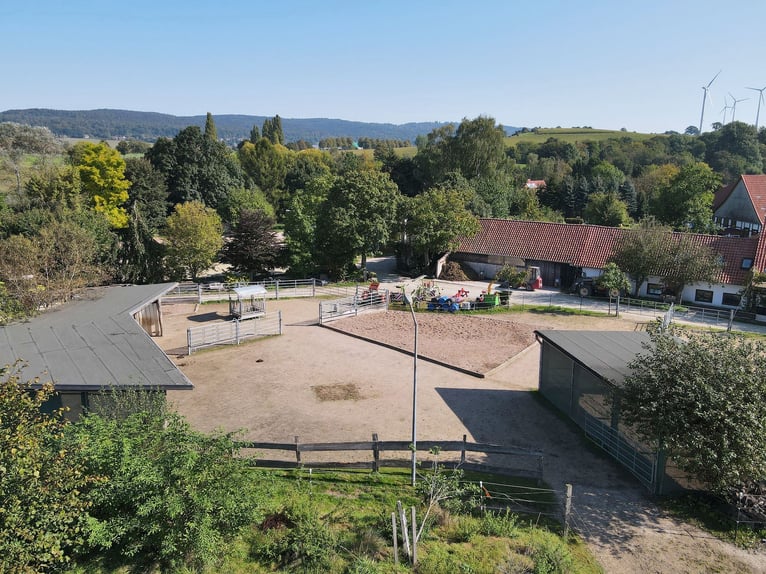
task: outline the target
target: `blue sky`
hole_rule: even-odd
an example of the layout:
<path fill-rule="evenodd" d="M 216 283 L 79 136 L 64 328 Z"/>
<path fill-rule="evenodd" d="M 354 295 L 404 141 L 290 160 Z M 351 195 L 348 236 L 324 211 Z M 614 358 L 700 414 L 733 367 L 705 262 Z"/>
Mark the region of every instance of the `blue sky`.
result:
<path fill-rule="evenodd" d="M 723 118 L 724 97 L 729 91 L 738 98 L 751 98 L 737 104 L 736 119 L 754 124 L 758 94 L 744 87 L 766 87 L 766 2 L 760 0 L 713 2 L 706 0 L 453 1 L 345 0 L 218 1 L 134 0 L 127 2 L 76 0 L 0 2 L 0 52 L 3 56 L 0 110 L 39 107 L 63 109 L 115 108 L 187 115 L 235 113 L 293 118 L 326 117 L 375 122 L 452 121 L 488 114 L 504 125 L 535 127 L 583 126 L 651 132 L 678 131 L 699 123 L 703 87 L 721 69 L 709 92 L 714 100 L 706 106 L 704 129 Z M 766 103 L 759 122 L 766 125 Z"/>

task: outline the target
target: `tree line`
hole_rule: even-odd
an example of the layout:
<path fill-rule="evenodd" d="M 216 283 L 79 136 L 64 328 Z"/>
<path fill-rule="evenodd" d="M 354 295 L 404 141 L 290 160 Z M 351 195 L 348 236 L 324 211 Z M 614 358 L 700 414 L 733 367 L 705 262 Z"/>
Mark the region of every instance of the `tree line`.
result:
<path fill-rule="evenodd" d="M 218 258 L 233 265 L 233 272 L 252 279 L 279 265 L 295 275 L 345 277 L 355 272 L 355 262 L 381 250 L 395 248 L 402 266 L 416 272 L 427 270 L 438 255 L 478 229 L 478 216 L 627 226 L 649 218 L 674 230 L 712 232 L 712 193 L 741 169 L 754 173 L 763 168 L 764 131 L 735 122 L 698 137 L 674 134 L 637 142 L 626 138 L 574 144 L 553 139 L 535 146 L 521 141 L 508 147 L 503 127 L 487 116 L 464 120 L 458 125 L 443 125 L 416 139 L 417 154 L 401 158 L 390 145 L 376 147 L 373 157 L 309 148 L 297 150 L 286 147 L 281 117 L 267 118 L 233 149 L 220 140 L 215 120 L 208 113 L 203 129 L 190 125 L 171 138 L 160 138 L 140 156 L 136 147 L 122 146 L 128 159 L 104 143 L 86 142 L 65 146 L 47 130 L 16 124 L 0 124 L 0 157 L 4 161 L 0 181 L 7 190 L 0 205 L 0 276 L 16 310 L 20 300 L 25 308 L 41 308 L 85 285 L 111 281 L 140 283 L 197 276 Z M 526 187 L 527 179 L 545 179 L 546 185 L 539 190 Z"/>

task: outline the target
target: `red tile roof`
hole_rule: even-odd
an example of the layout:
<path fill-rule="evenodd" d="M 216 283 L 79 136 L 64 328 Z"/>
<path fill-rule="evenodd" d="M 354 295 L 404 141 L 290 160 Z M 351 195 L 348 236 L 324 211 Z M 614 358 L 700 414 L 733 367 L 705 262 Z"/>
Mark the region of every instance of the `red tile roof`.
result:
<path fill-rule="evenodd" d="M 603 268 L 613 254 L 617 241 L 629 230 L 603 226 L 492 219 L 480 219 L 481 231 L 471 239 L 462 238 L 457 252 L 476 254 L 515 257 L 527 260 L 567 263 L 575 267 Z M 747 270 L 742 268 L 742 259 L 753 259 L 758 266 L 757 251 L 760 255 L 761 261 L 766 265 L 766 238 L 760 246 L 761 240 L 766 234 L 750 237 L 727 237 L 711 235 L 689 234 L 695 241 L 709 247 L 724 258 L 724 266 L 717 280 L 724 284 L 744 285 Z"/>
<path fill-rule="evenodd" d="M 746 188 L 755 209 L 759 216 L 761 222 L 763 222 L 766 217 L 766 175 L 742 175 L 741 178 Z"/>

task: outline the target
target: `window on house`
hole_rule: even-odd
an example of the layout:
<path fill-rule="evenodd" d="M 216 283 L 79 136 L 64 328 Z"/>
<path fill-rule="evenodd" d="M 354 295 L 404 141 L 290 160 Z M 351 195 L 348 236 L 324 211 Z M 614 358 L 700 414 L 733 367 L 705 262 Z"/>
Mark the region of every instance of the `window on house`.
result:
<path fill-rule="evenodd" d="M 663 294 L 664 288 L 663 284 L 653 283 L 647 283 L 647 295 L 655 295 L 659 296 Z"/>
<path fill-rule="evenodd" d="M 712 303 L 713 297 L 713 290 L 708 290 L 696 289 L 695 292 L 695 301 L 703 303 Z"/>
<path fill-rule="evenodd" d="M 740 306 L 741 299 L 741 295 L 734 293 L 724 293 L 722 297 L 722 305 L 736 307 Z"/>
<path fill-rule="evenodd" d="M 747 269 L 745 270 L 752 268 L 753 263 L 753 259 L 751 258 L 743 258 L 742 260 L 741 267 L 743 269 Z"/>

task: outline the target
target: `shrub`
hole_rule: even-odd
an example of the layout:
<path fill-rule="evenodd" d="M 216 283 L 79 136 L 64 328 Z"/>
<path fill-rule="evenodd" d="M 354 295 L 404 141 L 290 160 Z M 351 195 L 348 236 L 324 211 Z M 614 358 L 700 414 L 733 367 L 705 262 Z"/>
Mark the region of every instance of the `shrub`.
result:
<path fill-rule="evenodd" d="M 256 499 L 247 461 L 236 456 L 237 450 L 231 435 L 206 435 L 193 431 L 182 416 L 164 408 L 164 396 L 157 394 L 155 404 L 139 412 L 124 412 L 125 416 L 118 419 L 89 414 L 70 427 L 70 442 L 78 448 L 81 459 L 90 473 L 104 476 L 105 480 L 86 491 L 85 496 L 92 505 L 89 523 L 89 541 L 93 550 L 114 562 L 170 571 L 184 566 L 198 568 L 214 564 L 225 549 L 225 543 L 254 519 Z"/>
<path fill-rule="evenodd" d="M 88 503 L 79 492 L 95 479 L 85 473 L 82 465 L 62 443 L 62 434 L 66 424 L 62 416 L 63 411 L 57 411 L 49 415 L 42 412 L 40 407 L 54 394 L 53 385 L 47 384 L 34 391 L 29 383 L 22 382 L 16 369 L 6 367 L 0 370 L 0 376 L 4 377 L 0 384 L 0 572 L 27 573 L 46 571 L 69 562 L 74 551 L 79 550 L 84 543 L 85 519 Z"/>
<path fill-rule="evenodd" d="M 518 527 L 518 516 L 510 512 L 507 508 L 504 513 L 487 512 L 481 519 L 480 533 L 487 536 L 507 537 L 510 538 L 517 535 Z"/>

